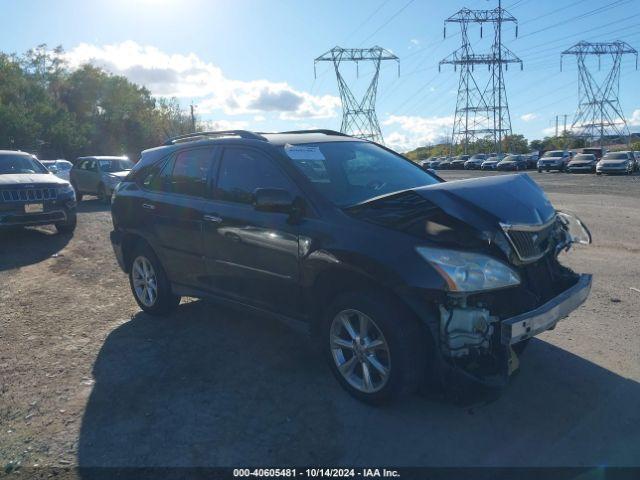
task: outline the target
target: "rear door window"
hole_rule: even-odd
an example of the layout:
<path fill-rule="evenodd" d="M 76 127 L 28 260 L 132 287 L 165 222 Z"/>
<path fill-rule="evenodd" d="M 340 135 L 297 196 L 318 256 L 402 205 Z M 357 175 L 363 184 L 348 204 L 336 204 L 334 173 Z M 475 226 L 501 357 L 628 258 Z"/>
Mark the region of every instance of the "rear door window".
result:
<path fill-rule="evenodd" d="M 293 183 L 268 156 L 256 150 L 239 147 L 227 147 L 224 151 L 219 173 L 216 195 L 220 199 L 233 202 L 248 204 L 252 203 L 255 190 L 261 188 L 283 189 L 288 191 L 295 197 L 297 189 Z"/>

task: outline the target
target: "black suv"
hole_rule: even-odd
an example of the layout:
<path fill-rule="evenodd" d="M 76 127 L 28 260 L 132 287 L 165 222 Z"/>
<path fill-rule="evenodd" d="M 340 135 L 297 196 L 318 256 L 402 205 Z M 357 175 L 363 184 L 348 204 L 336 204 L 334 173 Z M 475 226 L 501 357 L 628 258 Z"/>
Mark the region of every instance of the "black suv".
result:
<path fill-rule="evenodd" d="M 556 211 L 536 184 L 526 174 L 444 182 L 386 147 L 326 130 L 266 134 L 243 131 L 200 133 L 171 139 L 163 146 L 144 151 L 132 171 L 115 189 L 112 205 L 113 231 L 110 236 L 121 268 L 128 273 L 132 292 L 141 309 L 152 314 L 163 314 L 178 306 L 181 296 L 205 297 L 261 311 L 305 327 L 323 349 L 339 382 L 357 398 L 374 403 L 413 389 L 435 372 L 454 372 L 486 384 L 503 385 L 517 366 L 517 357 L 530 337 L 552 328 L 588 297 L 592 275 L 578 275 L 559 263 L 556 256 L 576 242 L 590 243 L 590 234 L 575 216 Z"/>
<path fill-rule="evenodd" d="M 25 152 L 2 150 L 0 154 L 0 227 L 31 226 L 37 225 L 54 224 L 59 233 L 70 233 L 76 228 L 76 202 L 74 190 L 68 182 L 54 175 L 32 155 Z"/>

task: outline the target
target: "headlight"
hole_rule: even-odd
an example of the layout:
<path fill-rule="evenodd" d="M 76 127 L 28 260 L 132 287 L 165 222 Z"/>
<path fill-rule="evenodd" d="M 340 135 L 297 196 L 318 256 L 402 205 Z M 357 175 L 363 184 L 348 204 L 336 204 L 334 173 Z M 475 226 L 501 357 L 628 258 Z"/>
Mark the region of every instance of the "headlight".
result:
<path fill-rule="evenodd" d="M 57 187 L 57 194 L 61 196 L 72 194 L 76 195 L 75 194 L 75 192 L 72 186 L 68 183 L 65 184 Z"/>
<path fill-rule="evenodd" d="M 592 239 L 590 232 L 578 217 L 573 214 L 566 212 L 558 212 L 557 217 L 564 227 L 572 243 L 577 243 L 587 245 L 591 243 Z"/>
<path fill-rule="evenodd" d="M 450 291 L 459 292 L 472 292 L 489 290 L 519 285 L 520 279 L 518 273 L 500 261 L 485 255 L 438 248 L 422 247 L 417 247 L 417 252 L 434 267 L 445 280 Z"/>

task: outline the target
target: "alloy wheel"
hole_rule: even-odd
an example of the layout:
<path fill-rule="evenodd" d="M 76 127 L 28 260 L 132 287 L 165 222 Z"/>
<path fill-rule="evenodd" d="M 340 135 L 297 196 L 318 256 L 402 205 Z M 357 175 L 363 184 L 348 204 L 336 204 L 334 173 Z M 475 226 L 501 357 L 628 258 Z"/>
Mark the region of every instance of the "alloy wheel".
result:
<path fill-rule="evenodd" d="M 145 256 L 139 256 L 134 261 L 132 267 L 132 279 L 135 292 L 137 297 L 141 303 L 147 307 L 152 307 L 156 302 L 158 294 L 158 289 L 156 273 L 150 261 Z"/>
<path fill-rule="evenodd" d="M 374 393 L 382 389 L 387 383 L 391 370 L 391 362 L 389 346 L 382 332 L 371 318 L 357 310 L 350 309 L 339 312 L 334 318 L 331 325 L 329 341 L 333 360 L 342 377 L 354 388 L 365 393 Z"/>

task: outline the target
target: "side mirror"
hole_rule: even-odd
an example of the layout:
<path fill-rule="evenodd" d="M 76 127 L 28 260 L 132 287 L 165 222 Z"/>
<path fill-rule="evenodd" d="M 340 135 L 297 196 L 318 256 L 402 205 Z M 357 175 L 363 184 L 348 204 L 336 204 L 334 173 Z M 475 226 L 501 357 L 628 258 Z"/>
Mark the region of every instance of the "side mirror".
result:
<path fill-rule="evenodd" d="M 287 190 L 270 188 L 259 188 L 254 191 L 254 200 L 253 204 L 255 209 L 259 211 L 286 213 L 292 213 L 294 209 L 294 200 L 291 194 Z"/>

